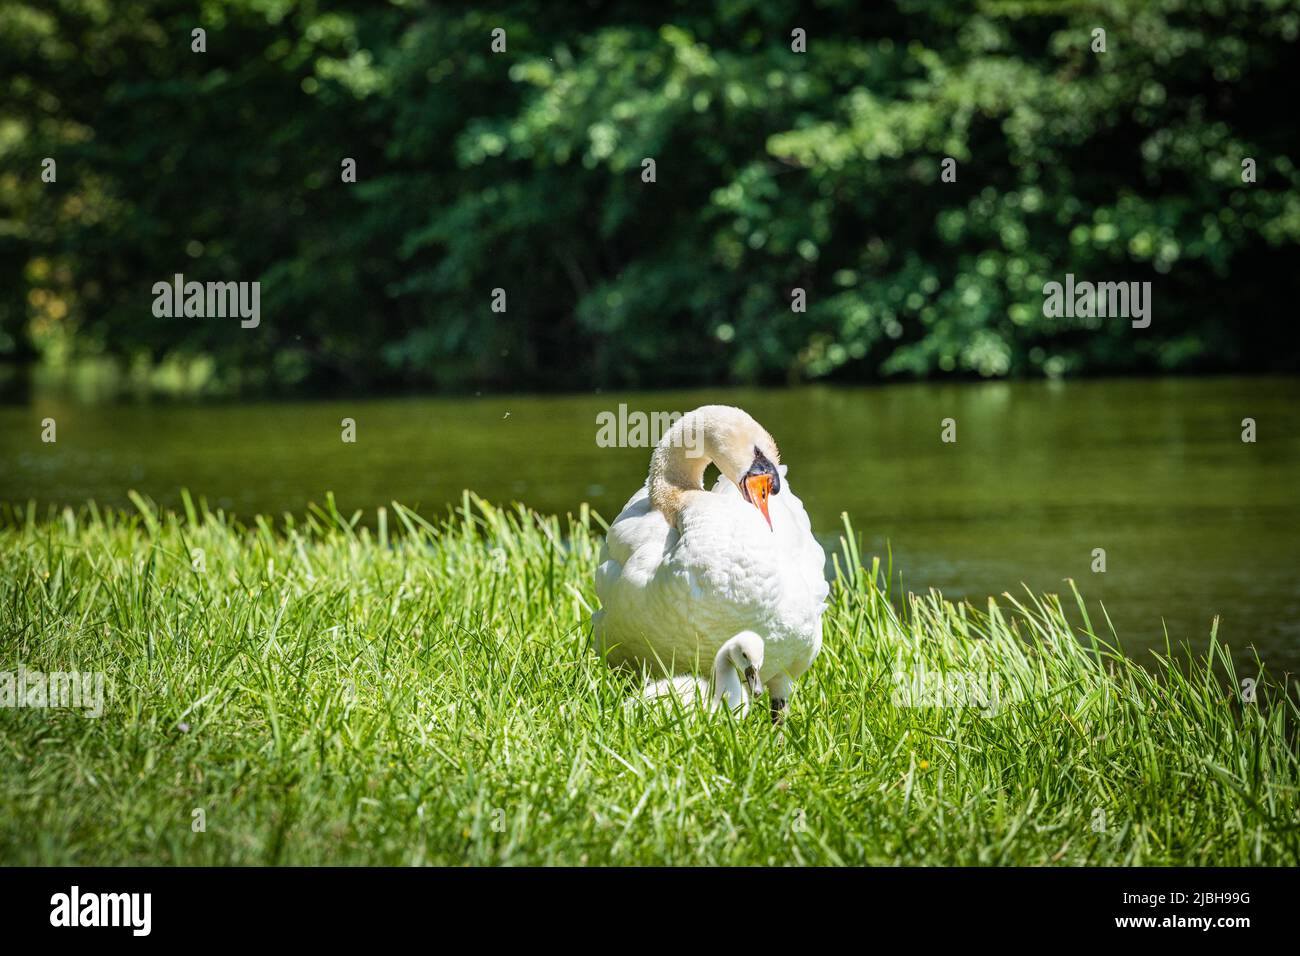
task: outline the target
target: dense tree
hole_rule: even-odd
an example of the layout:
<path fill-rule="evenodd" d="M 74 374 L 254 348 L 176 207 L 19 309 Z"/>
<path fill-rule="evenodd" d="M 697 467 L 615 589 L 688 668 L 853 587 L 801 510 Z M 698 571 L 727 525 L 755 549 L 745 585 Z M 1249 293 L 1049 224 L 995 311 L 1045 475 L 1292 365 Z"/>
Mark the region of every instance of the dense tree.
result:
<path fill-rule="evenodd" d="M 1293 261 L 1300 233 L 1296 127 L 1289 108 L 1300 7 L 1296 0 L 1148 0 L 1085 2 L 727 0 L 723 3 L 369 3 L 129 0 L 9 0 L 0 15 L 0 358 L 104 353 L 135 361 L 201 357 L 215 369 L 211 388 L 578 387 L 942 374 L 1007 375 L 1230 368 L 1295 370 L 1300 353 L 1290 326 L 1300 283 Z M 155 318 L 151 285 L 180 271 L 187 279 L 260 281 L 263 322 L 253 331 L 223 320 Z M 1150 329 L 1112 318 L 1045 318 L 1043 284 L 1069 274 L 1095 281 L 1151 281 L 1154 304 Z M 43 158 L 57 160 L 57 182 L 41 182 Z M 356 160 L 357 183 L 343 182 L 342 159 Z M 206 53 L 192 51 L 193 29 L 206 30 Z M 793 290 L 805 290 L 807 311 L 791 311 Z M 506 290 L 506 312 L 492 311 L 495 288 Z M 806 53 L 792 50 L 794 29 L 806 32 Z M 505 52 L 491 50 L 496 28 L 505 30 Z M 1255 162 L 1255 183 L 1242 182 L 1245 159 Z M 642 179 L 644 159 L 655 160 L 655 182 Z"/>

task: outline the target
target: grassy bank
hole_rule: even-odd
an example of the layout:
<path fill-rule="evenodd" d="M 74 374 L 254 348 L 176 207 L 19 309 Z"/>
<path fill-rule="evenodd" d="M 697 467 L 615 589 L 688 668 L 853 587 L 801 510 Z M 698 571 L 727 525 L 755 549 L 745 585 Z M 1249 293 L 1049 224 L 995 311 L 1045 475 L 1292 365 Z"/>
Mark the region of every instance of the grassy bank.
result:
<path fill-rule="evenodd" d="M 882 590 L 883 573 L 863 569 L 851 540 L 844 543 L 821 656 L 796 693 L 787 725 L 774 731 L 760 707 L 744 721 L 677 710 L 625 711 L 632 679 L 608 670 L 588 648 L 591 581 L 602 529 L 593 517 L 543 518 L 467 499 L 460 513 L 436 527 L 394 505 L 371 530 L 327 507 L 293 523 L 239 525 L 197 506 L 162 514 L 143 501 L 135 514 L 6 515 L 0 535 L 0 670 L 104 672 L 104 714 L 96 720 L 70 709 L 0 708 L 0 863 L 518 863 L 1295 864 L 1300 861 L 1300 757 L 1294 737 L 1295 688 L 1262 683 L 1255 703 L 1242 703 L 1228 656 L 1216 643 L 1207 662 L 1145 670 L 1108 651 L 1092 635 L 1071 636 L 1056 598 L 1013 600 L 979 610 L 924 596 L 897 613 Z"/>

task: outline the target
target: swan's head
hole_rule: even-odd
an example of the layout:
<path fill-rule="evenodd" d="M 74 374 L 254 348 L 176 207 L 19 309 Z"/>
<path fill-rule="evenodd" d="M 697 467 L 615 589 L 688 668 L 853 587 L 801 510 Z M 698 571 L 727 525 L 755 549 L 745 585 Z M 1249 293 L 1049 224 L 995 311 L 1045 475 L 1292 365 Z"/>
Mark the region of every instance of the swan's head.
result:
<path fill-rule="evenodd" d="M 722 474 L 737 485 L 745 500 L 757 507 L 771 528 L 768 499 L 781 491 L 778 449 L 770 434 L 751 416 L 741 409 L 729 406 L 705 406 L 690 414 L 696 417 L 696 427 L 701 430 L 704 453 L 709 455 Z"/>
<path fill-rule="evenodd" d="M 736 407 L 709 404 L 696 409 L 679 418 L 661 439 L 652 454 L 648 481 L 651 503 L 672 523 L 676 523 L 681 507 L 683 493 L 701 490 L 705 469 L 711 461 L 726 478 L 737 486 L 745 500 L 755 506 L 772 526 L 767 499 L 781 491 L 778 450 L 770 434 L 747 413 Z"/>
<path fill-rule="evenodd" d="M 758 697 L 762 692 L 762 685 L 760 675 L 764 660 L 764 641 L 753 631 L 743 631 L 728 641 L 721 650 L 727 659 L 743 677 L 749 689 L 751 696 Z"/>

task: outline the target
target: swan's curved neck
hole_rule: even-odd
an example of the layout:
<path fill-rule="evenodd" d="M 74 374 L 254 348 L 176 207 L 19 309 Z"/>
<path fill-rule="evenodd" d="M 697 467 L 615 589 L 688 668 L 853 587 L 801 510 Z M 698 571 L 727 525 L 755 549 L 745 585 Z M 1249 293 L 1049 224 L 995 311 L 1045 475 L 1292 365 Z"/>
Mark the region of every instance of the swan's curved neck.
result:
<path fill-rule="evenodd" d="M 714 458 L 705 441 L 699 423 L 684 416 L 676 422 L 663 437 L 652 454 L 649 476 L 649 494 L 652 506 L 661 512 L 670 525 L 676 526 L 678 516 L 688 497 L 694 493 L 703 492 L 703 475 Z"/>

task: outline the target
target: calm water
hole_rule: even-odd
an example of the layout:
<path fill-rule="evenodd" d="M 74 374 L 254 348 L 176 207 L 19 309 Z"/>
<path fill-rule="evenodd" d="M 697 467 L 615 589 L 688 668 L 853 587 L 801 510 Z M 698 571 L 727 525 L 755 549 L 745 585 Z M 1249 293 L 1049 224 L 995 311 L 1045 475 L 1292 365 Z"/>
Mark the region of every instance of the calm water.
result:
<path fill-rule="evenodd" d="M 1241 653 L 1254 644 L 1271 669 L 1296 671 L 1300 657 L 1300 378 L 974 384 L 599 394 L 563 397 L 510 397 L 209 405 L 87 405 L 39 397 L 31 405 L 0 407 L 0 499 L 126 505 L 129 488 L 175 504 L 182 485 L 237 513 L 296 511 L 333 489 L 341 509 L 370 509 L 395 499 L 436 515 L 469 487 L 495 501 L 519 500 L 545 512 L 574 511 L 583 500 L 611 518 L 644 478 L 649 450 L 597 447 L 596 415 L 625 403 L 633 410 L 686 410 L 713 400 L 744 406 L 773 432 L 818 533 L 830 544 L 847 510 L 871 554 L 890 546 L 905 587 L 979 599 L 1027 584 L 1035 590 L 1059 590 L 1073 576 L 1093 606 L 1103 601 L 1127 650 L 1140 659 L 1162 642 L 1162 620 L 1173 639 L 1204 647 L 1213 616 L 1222 616 L 1220 633 Z M 41 444 L 39 422 L 48 415 L 58 421 L 58 443 Z M 940 420 L 957 419 L 958 443 L 940 443 Z M 1258 421 L 1258 443 L 1241 442 L 1241 419 Z M 357 420 L 356 444 L 340 441 L 340 419 Z M 1091 573 L 1092 549 L 1106 549 L 1107 573 Z"/>

